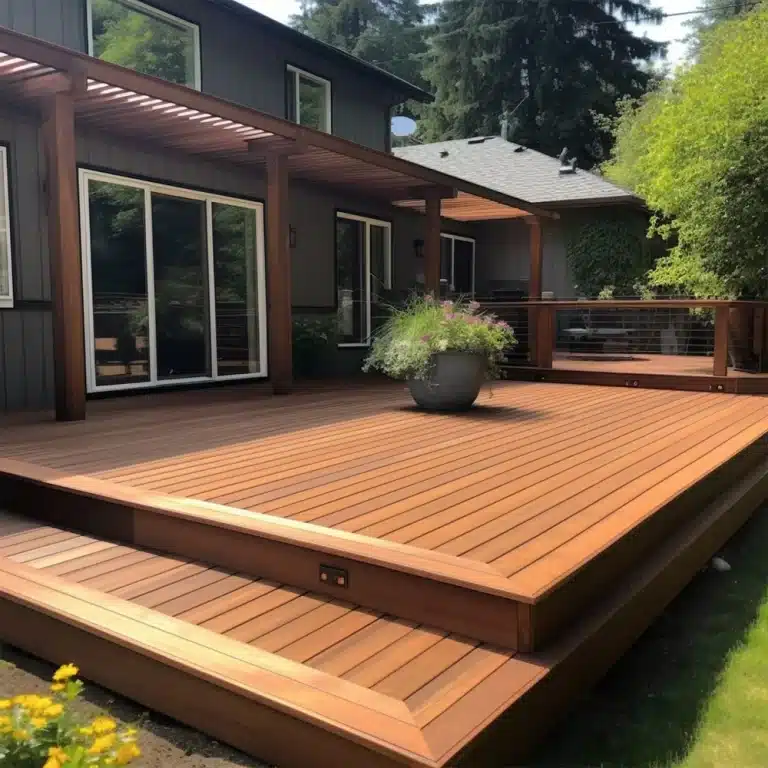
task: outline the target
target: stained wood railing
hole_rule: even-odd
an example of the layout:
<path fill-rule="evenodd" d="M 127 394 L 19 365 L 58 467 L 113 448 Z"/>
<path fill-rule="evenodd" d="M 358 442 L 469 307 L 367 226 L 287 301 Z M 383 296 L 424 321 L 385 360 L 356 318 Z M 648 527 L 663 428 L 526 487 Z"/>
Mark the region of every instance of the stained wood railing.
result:
<path fill-rule="evenodd" d="M 519 341 L 518 347 L 510 352 L 507 362 L 514 378 L 514 369 L 534 369 L 542 375 L 550 371 L 560 372 L 560 379 L 585 381 L 625 375 L 624 383 L 639 386 L 648 383 L 636 378 L 667 376 L 683 389 L 693 378 L 700 389 L 702 377 L 721 380 L 727 377 L 753 380 L 743 391 L 768 391 L 768 302 L 683 299 L 645 300 L 485 301 L 482 308 L 508 321 L 514 328 Z M 737 389 L 736 385 L 725 387 L 720 381 L 713 389 Z"/>

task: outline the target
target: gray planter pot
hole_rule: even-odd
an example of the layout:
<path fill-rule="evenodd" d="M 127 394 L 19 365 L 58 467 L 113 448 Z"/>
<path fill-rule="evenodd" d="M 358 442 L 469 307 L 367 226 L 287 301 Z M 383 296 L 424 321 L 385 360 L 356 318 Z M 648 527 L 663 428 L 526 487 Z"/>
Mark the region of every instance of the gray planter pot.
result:
<path fill-rule="evenodd" d="M 472 407 L 484 382 L 487 368 L 487 360 L 485 356 L 467 352 L 446 352 L 433 355 L 430 376 L 426 379 L 412 379 L 408 381 L 410 393 L 418 405 L 427 410 L 448 412 L 466 410 Z"/>

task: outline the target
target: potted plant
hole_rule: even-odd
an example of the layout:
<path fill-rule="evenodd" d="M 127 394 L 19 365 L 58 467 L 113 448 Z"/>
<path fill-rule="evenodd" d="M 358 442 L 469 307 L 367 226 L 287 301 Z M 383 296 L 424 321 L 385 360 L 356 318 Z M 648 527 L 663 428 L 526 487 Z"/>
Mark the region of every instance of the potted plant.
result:
<path fill-rule="evenodd" d="M 363 370 L 376 369 L 394 378 L 407 380 L 411 394 L 419 406 L 429 410 L 444 411 L 466 410 L 473 405 L 485 380 L 499 377 L 499 366 L 505 352 L 517 342 L 509 325 L 492 315 L 480 312 L 480 305 L 475 302 L 451 301 L 437 301 L 428 295 L 424 297 L 412 297 L 403 308 L 393 309 L 391 315 L 375 337 Z"/>

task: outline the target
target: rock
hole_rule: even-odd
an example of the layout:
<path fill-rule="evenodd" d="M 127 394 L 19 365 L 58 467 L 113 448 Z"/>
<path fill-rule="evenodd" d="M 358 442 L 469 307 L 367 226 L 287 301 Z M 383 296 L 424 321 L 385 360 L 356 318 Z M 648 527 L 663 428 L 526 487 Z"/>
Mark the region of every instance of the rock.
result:
<path fill-rule="evenodd" d="M 727 561 L 720 557 L 714 557 L 712 560 L 712 566 L 716 571 L 721 572 L 727 572 L 731 570 L 731 565 Z"/>

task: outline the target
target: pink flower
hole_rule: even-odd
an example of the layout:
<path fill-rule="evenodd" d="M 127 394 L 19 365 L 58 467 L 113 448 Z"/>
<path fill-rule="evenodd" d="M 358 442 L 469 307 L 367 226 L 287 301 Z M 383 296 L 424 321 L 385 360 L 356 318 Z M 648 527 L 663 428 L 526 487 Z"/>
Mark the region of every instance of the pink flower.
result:
<path fill-rule="evenodd" d="M 427 343 L 431 340 L 432 336 L 428 334 L 421 337 L 422 344 L 423 343 Z"/>
<path fill-rule="evenodd" d="M 477 302 L 473 301 L 468 304 L 468 308 L 471 312 L 475 312 L 479 310 L 481 305 Z"/>
<path fill-rule="evenodd" d="M 452 313 L 446 313 L 445 315 L 445 319 L 448 320 L 453 320 L 457 317 L 456 313 L 450 312 Z"/>
<path fill-rule="evenodd" d="M 441 305 L 445 310 L 449 310 L 453 309 L 454 305 L 453 301 L 447 300 L 441 301 Z"/>
<path fill-rule="evenodd" d="M 426 294 L 424 298 L 424 300 L 427 304 L 431 304 L 434 303 L 434 297 L 430 294 Z"/>
<path fill-rule="evenodd" d="M 503 321 L 498 321 L 496 324 L 498 328 L 505 329 L 509 329 L 510 327 L 508 323 L 502 320 Z"/>

